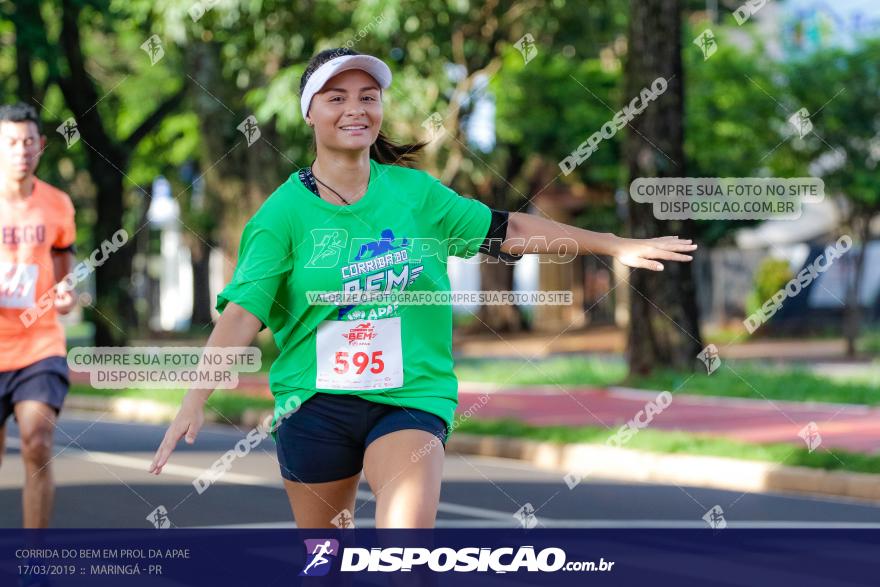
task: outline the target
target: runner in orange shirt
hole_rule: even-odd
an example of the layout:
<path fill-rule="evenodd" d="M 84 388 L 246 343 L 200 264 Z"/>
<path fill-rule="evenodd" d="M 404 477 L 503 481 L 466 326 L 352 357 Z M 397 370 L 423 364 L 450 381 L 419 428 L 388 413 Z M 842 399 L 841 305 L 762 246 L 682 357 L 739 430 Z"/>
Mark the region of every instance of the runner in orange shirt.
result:
<path fill-rule="evenodd" d="M 50 465 L 55 422 L 68 390 L 68 374 L 64 333 L 56 314 L 67 314 L 75 305 L 73 292 L 55 293 L 54 286 L 71 271 L 75 236 L 74 210 L 68 195 L 37 179 L 34 174 L 46 142 L 35 108 L 24 104 L 0 106 L 0 457 L 5 449 L 5 421 L 12 413 L 18 423 L 25 474 L 23 493 L 23 523 L 26 528 L 48 527 L 53 504 L 54 488 Z"/>

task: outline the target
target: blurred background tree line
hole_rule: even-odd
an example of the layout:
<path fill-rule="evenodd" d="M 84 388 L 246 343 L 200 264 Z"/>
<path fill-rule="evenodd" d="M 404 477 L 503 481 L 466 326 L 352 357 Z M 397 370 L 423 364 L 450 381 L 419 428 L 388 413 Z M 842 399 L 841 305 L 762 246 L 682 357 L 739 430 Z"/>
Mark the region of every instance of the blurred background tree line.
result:
<path fill-rule="evenodd" d="M 739 2 L 721 2 L 722 10 L 710 14 L 699 0 L 570 1 L 368 0 L 364 1 L 180 0 L 0 0 L 2 50 L 0 88 L 4 102 L 20 100 L 39 106 L 49 140 L 39 175 L 71 193 L 78 210 L 80 250 L 88 251 L 122 226 L 134 236 L 144 226 L 154 177 L 167 177 L 178 202 L 193 266 L 193 326 L 210 324 L 209 250 L 219 247 L 232 268 L 243 224 L 275 187 L 314 157 L 310 133 L 298 112 L 298 81 L 310 56 L 324 48 L 345 46 L 380 57 L 390 64 L 396 80 L 386 94 L 385 131 L 398 141 L 430 140 L 421 166 L 453 188 L 501 209 L 528 210 L 536 195 L 552 185 L 598 195 L 574 223 L 588 229 L 644 237 L 674 234 L 698 239 L 705 248 L 723 242 L 742 221 L 658 222 L 644 204 L 635 208 L 618 194 L 637 176 L 806 176 L 809 164 L 828 150 L 845 150 L 848 163 L 825 177 L 827 184 L 844 191 L 853 203 L 849 224 L 862 231 L 880 204 L 871 179 L 878 156 L 873 142 L 880 114 L 876 96 L 880 45 L 871 42 L 854 52 L 820 52 L 783 67 L 766 59 L 758 36 L 747 53 L 716 31 L 717 52 L 707 61 L 692 41 L 707 25 L 730 21 Z M 632 295 L 631 366 L 642 373 L 658 362 L 689 368 L 702 345 L 689 265 L 668 264 L 665 274 L 632 273 L 633 287 L 651 292 L 655 304 Z M 119 344 L 145 328 L 131 286 L 133 248 L 126 247 L 96 273 L 96 301 L 86 314 L 96 325 L 95 344 Z M 634 125 L 607 142 L 571 175 L 562 176 L 557 163 L 661 73 L 671 81 L 669 96 L 652 104 Z M 797 104 L 816 112 L 827 98 L 812 90 L 844 84 L 848 92 L 822 109 L 823 137 L 786 141 L 786 106 Z M 482 307 L 477 316 L 486 327 L 502 334 L 526 327 L 518 307 Z M 481 264 L 483 289 L 512 289 L 512 267 L 503 263 Z M 479 109 L 491 106 L 494 131 L 489 142 L 474 139 Z M 72 116 L 82 139 L 68 149 L 54 130 Z M 251 114 L 256 120 L 262 137 L 249 147 L 238 127 Z M 153 37 L 161 44 L 159 52 L 142 47 Z M 533 55 L 521 51 L 526 36 L 533 41 Z"/>

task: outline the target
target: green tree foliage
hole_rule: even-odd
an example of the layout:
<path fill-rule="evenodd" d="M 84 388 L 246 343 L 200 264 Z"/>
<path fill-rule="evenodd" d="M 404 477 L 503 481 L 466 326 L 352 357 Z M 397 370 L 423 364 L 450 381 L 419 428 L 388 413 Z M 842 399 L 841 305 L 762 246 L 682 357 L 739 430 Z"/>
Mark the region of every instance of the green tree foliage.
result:
<path fill-rule="evenodd" d="M 747 314 L 751 315 L 791 280 L 794 275 L 787 260 L 768 257 L 762 261 L 755 273 L 752 291 L 748 294 L 745 305 Z"/>
<path fill-rule="evenodd" d="M 864 277 L 865 260 L 864 247 L 870 236 L 869 221 L 880 212 L 880 191 L 877 178 L 880 155 L 880 102 L 877 97 L 880 86 L 880 70 L 877 66 L 880 55 L 880 38 L 865 41 L 853 50 L 833 49 L 810 54 L 789 64 L 786 69 L 787 90 L 795 109 L 806 108 L 814 129 L 802 138 L 795 136 L 789 146 L 801 162 L 813 164 L 812 170 L 822 176 L 826 185 L 826 197 L 838 194 L 846 199 L 848 211 L 843 230 L 851 234 L 858 248 L 851 253 L 852 258 L 847 260 L 854 268 L 853 277 L 847 285 L 846 312 L 844 327 L 848 354 L 853 356 L 861 322 L 861 310 L 857 295 Z"/>

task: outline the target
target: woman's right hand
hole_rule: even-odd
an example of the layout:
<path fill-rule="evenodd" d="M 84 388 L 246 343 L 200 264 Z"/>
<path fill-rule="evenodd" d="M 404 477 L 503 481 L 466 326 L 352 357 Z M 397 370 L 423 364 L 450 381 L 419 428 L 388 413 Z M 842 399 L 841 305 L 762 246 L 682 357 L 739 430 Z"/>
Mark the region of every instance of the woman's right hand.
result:
<path fill-rule="evenodd" d="M 204 408 L 205 400 L 189 391 L 183 398 L 181 407 L 173 421 L 170 425 L 153 459 L 149 472 L 158 475 L 174 450 L 180 438 L 185 436 L 187 444 L 193 444 L 199 431 L 204 423 Z"/>
<path fill-rule="evenodd" d="M 149 469 L 149 473 L 159 474 L 179 441 L 184 435 L 188 445 L 193 443 L 204 422 L 204 406 L 213 389 L 193 389 L 189 390 L 184 396 L 181 407 L 174 420 L 169 427 Z M 253 313 L 230 301 L 216 324 L 206 344 L 206 348 L 244 347 L 250 344 L 262 327 L 262 323 Z"/>

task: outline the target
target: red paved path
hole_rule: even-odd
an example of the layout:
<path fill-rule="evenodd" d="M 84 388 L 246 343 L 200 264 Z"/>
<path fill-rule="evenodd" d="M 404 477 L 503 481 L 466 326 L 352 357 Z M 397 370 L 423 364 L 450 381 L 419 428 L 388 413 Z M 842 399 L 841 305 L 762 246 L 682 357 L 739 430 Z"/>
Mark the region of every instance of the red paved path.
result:
<path fill-rule="evenodd" d="M 806 403 L 707 397 L 676 394 L 670 406 L 655 417 L 649 426 L 654 429 L 680 430 L 759 443 L 778 442 L 806 446 L 797 433 L 810 422 L 816 423 L 823 447 L 869 453 L 880 452 L 880 409 L 854 405 Z M 474 405 L 473 419 L 513 418 L 533 425 L 606 426 L 614 431 L 644 409 L 647 402 L 656 398 L 656 392 L 616 389 L 567 388 L 567 392 L 557 387 L 510 389 L 483 393 L 478 385 L 462 383 L 460 387 L 459 413 Z M 262 396 L 269 394 L 266 377 L 262 375 L 242 375 L 239 392 Z M 82 373 L 71 373 L 73 382 L 88 384 L 88 376 Z M 484 405 L 479 399 L 484 394 L 489 398 Z"/>
<path fill-rule="evenodd" d="M 807 446 L 797 433 L 810 422 L 815 422 L 821 438 L 821 446 L 870 453 L 880 450 L 880 409 L 852 405 L 784 402 L 744 399 L 706 397 L 676 394 L 671 404 L 651 421 L 649 428 L 704 433 L 757 443 L 784 442 Z M 489 399 L 485 406 L 474 410 L 476 419 L 514 418 L 534 425 L 605 426 L 615 430 L 632 418 L 656 397 L 656 393 L 631 390 L 580 389 L 564 392 L 559 389 L 541 391 L 533 389 L 507 390 L 487 394 Z M 463 385 L 460 394 L 460 411 L 475 404 L 480 407 L 480 393 Z"/>

